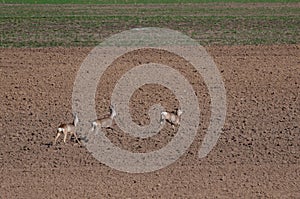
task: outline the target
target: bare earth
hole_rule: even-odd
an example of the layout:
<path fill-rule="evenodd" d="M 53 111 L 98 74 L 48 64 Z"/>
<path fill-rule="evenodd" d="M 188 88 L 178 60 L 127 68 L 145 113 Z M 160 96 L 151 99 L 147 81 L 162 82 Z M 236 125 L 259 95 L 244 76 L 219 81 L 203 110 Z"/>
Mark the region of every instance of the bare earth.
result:
<path fill-rule="evenodd" d="M 52 146 L 57 126 L 62 122 L 71 122 L 72 116 L 71 99 L 73 84 L 80 65 L 91 49 L 83 48 L 0 49 L 0 164 L 1 168 L 0 183 L 0 198 L 205 198 L 251 198 L 300 198 L 300 84 L 300 45 L 283 45 L 281 46 L 253 46 L 207 47 L 207 51 L 211 54 L 220 70 L 226 86 L 228 109 L 224 131 L 217 144 L 207 157 L 198 160 L 197 152 L 205 134 L 210 115 L 208 92 L 201 76 L 180 58 L 166 52 L 151 50 L 143 50 L 125 55 L 114 62 L 99 82 L 97 96 L 97 112 L 99 116 L 107 114 L 110 96 L 115 83 L 127 70 L 137 65 L 153 61 L 169 65 L 184 74 L 193 86 L 199 99 L 201 111 L 201 121 L 197 136 L 187 153 L 172 165 L 155 172 L 139 174 L 129 174 L 112 169 L 96 160 L 87 150 L 70 139 L 66 145 L 60 140 L 56 146 Z M 132 99 L 131 109 L 134 121 L 142 125 L 148 123 L 147 109 L 151 104 L 160 102 L 169 110 L 175 109 L 178 105 L 176 100 L 172 100 L 172 93 L 164 88 L 156 85 L 150 85 L 136 91 Z M 155 150 L 170 142 L 174 133 L 169 124 L 153 139 L 139 139 L 131 137 L 124 133 L 107 130 L 106 135 L 118 146 L 134 152 L 145 152 Z"/>

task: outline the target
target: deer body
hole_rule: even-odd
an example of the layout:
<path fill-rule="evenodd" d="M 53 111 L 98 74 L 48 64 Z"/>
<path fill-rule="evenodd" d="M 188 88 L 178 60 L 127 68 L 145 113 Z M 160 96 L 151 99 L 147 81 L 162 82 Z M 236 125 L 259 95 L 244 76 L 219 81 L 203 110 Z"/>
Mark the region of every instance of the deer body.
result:
<path fill-rule="evenodd" d="M 180 117 L 182 113 L 183 112 L 179 109 L 178 109 L 176 114 L 168 112 L 161 112 L 161 124 L 165 121 L 169 122 L 172 126 L 174 129 L 174 125 L 180 125 Z"/>
<path fill-rule="evenodd" d="M 113 124 L 113 120 L 116 115 L 116 114 L 115 110 L 113 106 L 110 106 L 110 113 L 109 117 L 104 118 L 100 119 L 98 119 L 92 122 L 92 131 L 94 131 L 97 127 L 102 128 L 111 128 L 112 124 Z"/>
<path fill-rule="evenodd" d="M 66 124 L 62 124 L 58 127 L 57 132 L 57 134 L 54 141 L 54 144 L 56 144 L 58 138 L 63 134 L 64 134 L 64 138 L 63 140 L 65 144 L 66 142 L 67 136 L 69 133 L 72 137 L 73 134 L 75 138 L 78 143 L 80 144 L 80 141 L 78 139 L 76 132 L 75 133 L 76 127 L 77 125 L 79 120 L 77 114 L 75 114 L 74 117 L 73 123 Z"/>

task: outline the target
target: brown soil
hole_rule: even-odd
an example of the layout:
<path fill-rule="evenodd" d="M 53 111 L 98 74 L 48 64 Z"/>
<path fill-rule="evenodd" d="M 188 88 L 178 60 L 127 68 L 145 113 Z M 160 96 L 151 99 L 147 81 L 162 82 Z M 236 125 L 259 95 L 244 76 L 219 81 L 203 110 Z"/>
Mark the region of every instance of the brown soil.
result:
<path fill-rule="evenodd" d="M 56 146 L 52 146 L 57 126 L 62 122 L 72 121 L 71 98 L 74 79 L 81 63 L 91 49 L 83 48 L 1 49 L 0 64 L 0 161 L 1 170 L 0 181 L 0 198 L 160 198 L 223 198 L 264 197 L 287 198 L 300 198 L 300 135 L 299 131 L 300 117 L 300 54 L 299 45 L 288 46 L 255 46 L 207 47 L 208 52 L 212 55 L 224 79 L 226 87 L 228 109 L 224 131 L 217 144 L 207 157 L 198 160 L 197 152 L 207 127 L 210 114 L 208 93 L 201 76 L 194 71 L 181 59 L 165 52 L 150 50 L 146 50 L 125 55 L 116 61 L 105 73 L 111 77 L 105 76 L 100 82 L 102 92 L 97 93 L 97 112 L 99 116 L 108 113 L 109 97 L 115 82 L 127 69 L 139 64 L 154 61 L 170 65 L 186 76 L 193 86 L 199 99 L 201 111 L 201 126 L 194 142 L 187 153 L 172 165 L 155 172 L 140 174 L 131 174 L 114 170 L 96 160 L 86 149 L 71 141 L 64 145 L 61 139 Z M 172 93 L 160 86 L 150 85 L 138 90 L 133 96 L 131 106 L 134 121 L 142 125 L 148 122 L 146 111 L 151 104 L 161 102 L 167 109 L 172 110 L 177 107 L 177 100 L 172 100 Z M 161 148 L 172 139 L 174 133 L 169 125 L 153 138 L 149 139 L 135 139 L 121 132 L 106 131 L 106 135 L 118 146 L 136 152 L 145 152 Z"/>

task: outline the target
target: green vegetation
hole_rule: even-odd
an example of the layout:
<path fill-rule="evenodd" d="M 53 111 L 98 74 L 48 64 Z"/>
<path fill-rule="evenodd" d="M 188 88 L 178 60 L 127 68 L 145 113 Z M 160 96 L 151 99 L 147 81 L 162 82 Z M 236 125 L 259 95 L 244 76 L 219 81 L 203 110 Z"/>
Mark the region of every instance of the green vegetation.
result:
<path fill-rule="evenodd" d="M 177 3 L 216 3 L 220 2 L 224 3 L 232 2 L 241 3 L 245 3 L 264 2 L 273 3 L 277 2 L 278 3 L 299 2 L 299 0 L 2 0 L 2 3 L 26 4 L 156 4 Z"/>
<path fill-rule="evenodd" d="M 142 27 L 158 27 L 174 29 L 182 32 L 199 41 L 201 45 L 234 45 L 257 44 L 292 44 L 299 43 L 300 39 L 300 8 L 298 4 L 269 4 L 266 6 L 255 6 L 252 4 L 230 4 L 230 7 L 223 3 L 210 3 L 206 4 L 176 4 L 154 5 L 68 5 L 68 6 L 57 4 L 50 5 L 6 4 L 1 4 L 0 11 L 0 47 L 35 47 L 58 46 L 95 46 L 112 34 L 133 28 Z"/>

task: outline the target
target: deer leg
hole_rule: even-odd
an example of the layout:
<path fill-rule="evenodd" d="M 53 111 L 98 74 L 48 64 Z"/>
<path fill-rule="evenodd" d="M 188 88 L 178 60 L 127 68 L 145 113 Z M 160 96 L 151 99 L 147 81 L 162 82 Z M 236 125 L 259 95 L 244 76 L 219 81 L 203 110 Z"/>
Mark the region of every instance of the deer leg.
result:
<path fill-rule="evenodd" d="M 64 143 L 66 143 L 67 136 L 67 132 L 64 132 Z"/>
<path fill-rule="evenodd" d="M 57 141 L 58 137 L 59 138 L 61 134 L 62 133 L 58 132 L 56 137 L 55 138 L 53 145 L 55 145 Z"/>
<path fill-rule="evenodd" d="M 71 133 L 73 134 L 76 140 L 80 145 L 81 143 L 78 138 L 76 133 L 75 132 Z"/>

